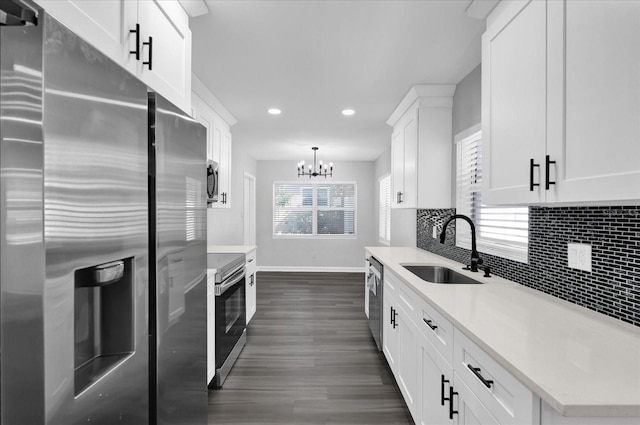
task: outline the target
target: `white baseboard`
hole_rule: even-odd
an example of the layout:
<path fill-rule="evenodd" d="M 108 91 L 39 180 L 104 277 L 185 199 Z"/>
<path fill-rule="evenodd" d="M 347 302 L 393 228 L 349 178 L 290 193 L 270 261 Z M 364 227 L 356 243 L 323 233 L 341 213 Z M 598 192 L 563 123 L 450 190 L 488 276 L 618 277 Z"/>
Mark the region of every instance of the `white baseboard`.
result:
<path fill-rule="evenodd" d="M 328 272 L 365 273 L 365 267 L 320 267 L 298 266 L 258 266 L 257 271 L 272 272 Z"/>

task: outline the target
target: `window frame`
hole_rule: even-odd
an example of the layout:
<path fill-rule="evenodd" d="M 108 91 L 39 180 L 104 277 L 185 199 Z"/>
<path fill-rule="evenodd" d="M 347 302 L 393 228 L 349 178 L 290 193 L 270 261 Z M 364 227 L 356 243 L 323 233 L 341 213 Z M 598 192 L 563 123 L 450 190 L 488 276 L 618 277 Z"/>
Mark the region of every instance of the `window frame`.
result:
<path fill-rule="evenodd" d="M 358 194 L 356 181 L 312 181 L 304 182 L 297 180 L 292 181 L 274 181 L 272 185 L 272 238 L 278 239 L 357 239 L 358 219 Z M 312 234 L 280 234 L 276 233 L 276 210 L 286 210 L 296 211 L 312 211 Z M 318 211 L 353 211 L 354 217 L 354 234 L 318 234 Z M 308 185 L 312 190 L 312 205 L 287 208 L 276 208 L 276 204 L 275 200 L 276 194 L 276 186 L 280 184 L 298 185 L 302 187 Z M 318 186 L 326 186 L 328 185 L 353 185 L 354 193 L 354 208 L 341 207 L 318 206 Z M 327 195 L 327 204 L 330 204 L 328 193 Z"/>
<path fill-rule="evenodd" d="M 481 223 L 477 222 L 476 214 L 474 214 L 462 206 L 461 198 L 465 195 L 461 194 L 460 172 L 461 164 L 461 145 L 472 140 L 478 140 L 482 141 L 482 133 L 480 125 L 476 125 L 458 134 L 454 138 L 456 169 L 455 178 L 456 198 L 456 213 L 467 215 L 473 220 L 476 227 L 476 238 L 477 250 L 484 253 L 497 256 L 519 262 L 528 263 L 529 240 L 528 237 L 529 223 L 528 216 L 528 206 L 492 206 L 484 204 L 480 204 L 480 212 L 484 208 L 488 208 L 484 211 L 495 210 L 498 208 L 504 209 L 513 214 L 523 214 L 525 208 L 527 211 L 527 239 L 526 244 L 510 243 L 487 237 L 482 235 L 483 232 Z M 456 224 L 456 246 L 467 249 L 471 249 L 471 233 L 470 226 L 460 223 L 461 225 Z M 482 168 L 482 164 L 479 164 L 479 174 L 481 179 L 483 175 Z M 480 180 L 479 185 L 479 189 L 475 191 L 481 193 L 481 188 L 482 184 Z"/>

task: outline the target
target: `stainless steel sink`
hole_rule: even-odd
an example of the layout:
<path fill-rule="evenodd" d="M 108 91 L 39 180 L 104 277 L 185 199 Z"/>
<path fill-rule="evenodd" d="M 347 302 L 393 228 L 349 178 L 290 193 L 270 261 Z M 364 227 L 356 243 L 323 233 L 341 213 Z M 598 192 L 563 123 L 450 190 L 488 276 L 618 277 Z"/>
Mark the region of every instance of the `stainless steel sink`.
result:
<path fill-rule="evenodd" d="M 483 282 L 473 279 L 446 267 L 434 265 L 403 265 L 403 267 L 422 279 L 428 282 L 442 284 L 482 284 Z"/>

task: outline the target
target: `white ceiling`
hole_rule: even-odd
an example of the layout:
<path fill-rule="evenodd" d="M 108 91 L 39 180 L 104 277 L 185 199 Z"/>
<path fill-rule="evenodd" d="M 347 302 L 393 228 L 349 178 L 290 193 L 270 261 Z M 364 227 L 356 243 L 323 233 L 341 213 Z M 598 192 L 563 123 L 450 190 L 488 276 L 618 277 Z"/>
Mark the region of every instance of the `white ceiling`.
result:
<path fill-rule="evenodd" d="M 227 1 L 207 0 L 208 14 L 190 19 L 193 38 L 193 71 L 238 121 L 232 128 L 234 142 L 249 146 L 250 151 L 257 160 L 312 160 L 311 146 L 319 146 L 318 158 L 326 161 L 355 160 L 375 160 L 389 148 L 391 128 L 384 123 L 412 85 L 418 83 L 456 84 L 480 63 L 480 38 L 485 26 L 484 21 L 464 15 L 470 0 L 416 1 L 387 0 L 369 1 L 329 1 L 295 0 Z M 356 115 L 347 118 L 340 113 L 345 108 L 355 108 Z M 281 108 L 282 114 L 276 117 L 266 113 L 269 107 Z"/>

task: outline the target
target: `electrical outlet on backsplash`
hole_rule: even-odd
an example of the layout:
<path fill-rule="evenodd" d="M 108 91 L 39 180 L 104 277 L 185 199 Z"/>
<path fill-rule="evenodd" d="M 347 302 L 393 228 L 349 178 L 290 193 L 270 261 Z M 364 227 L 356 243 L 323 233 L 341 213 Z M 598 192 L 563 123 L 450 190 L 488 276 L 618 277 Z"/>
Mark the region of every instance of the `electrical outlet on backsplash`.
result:
<path fill-rule="evenodd" d="M 492 273 L 518 283 L 632 324 L 640 327 L 640 206 L 624 206 L 600 207 L 529 207 L 529 260 L 527 264 L 480 252 L 485 264 L 491 266 Z M 455 246 L 455 222 L 449 224 L 445 244 L 440 244 L 439 239 L 432 238 L 434 227 L 439 231 L 446 219 L 455 213 L 455 209 L 418 209 L 417 214 L 417 247 L 466 264 L 471 251 Z M 567 267 L 569 243 L 589 244 L 592 248 L 592 272 Z"/>

